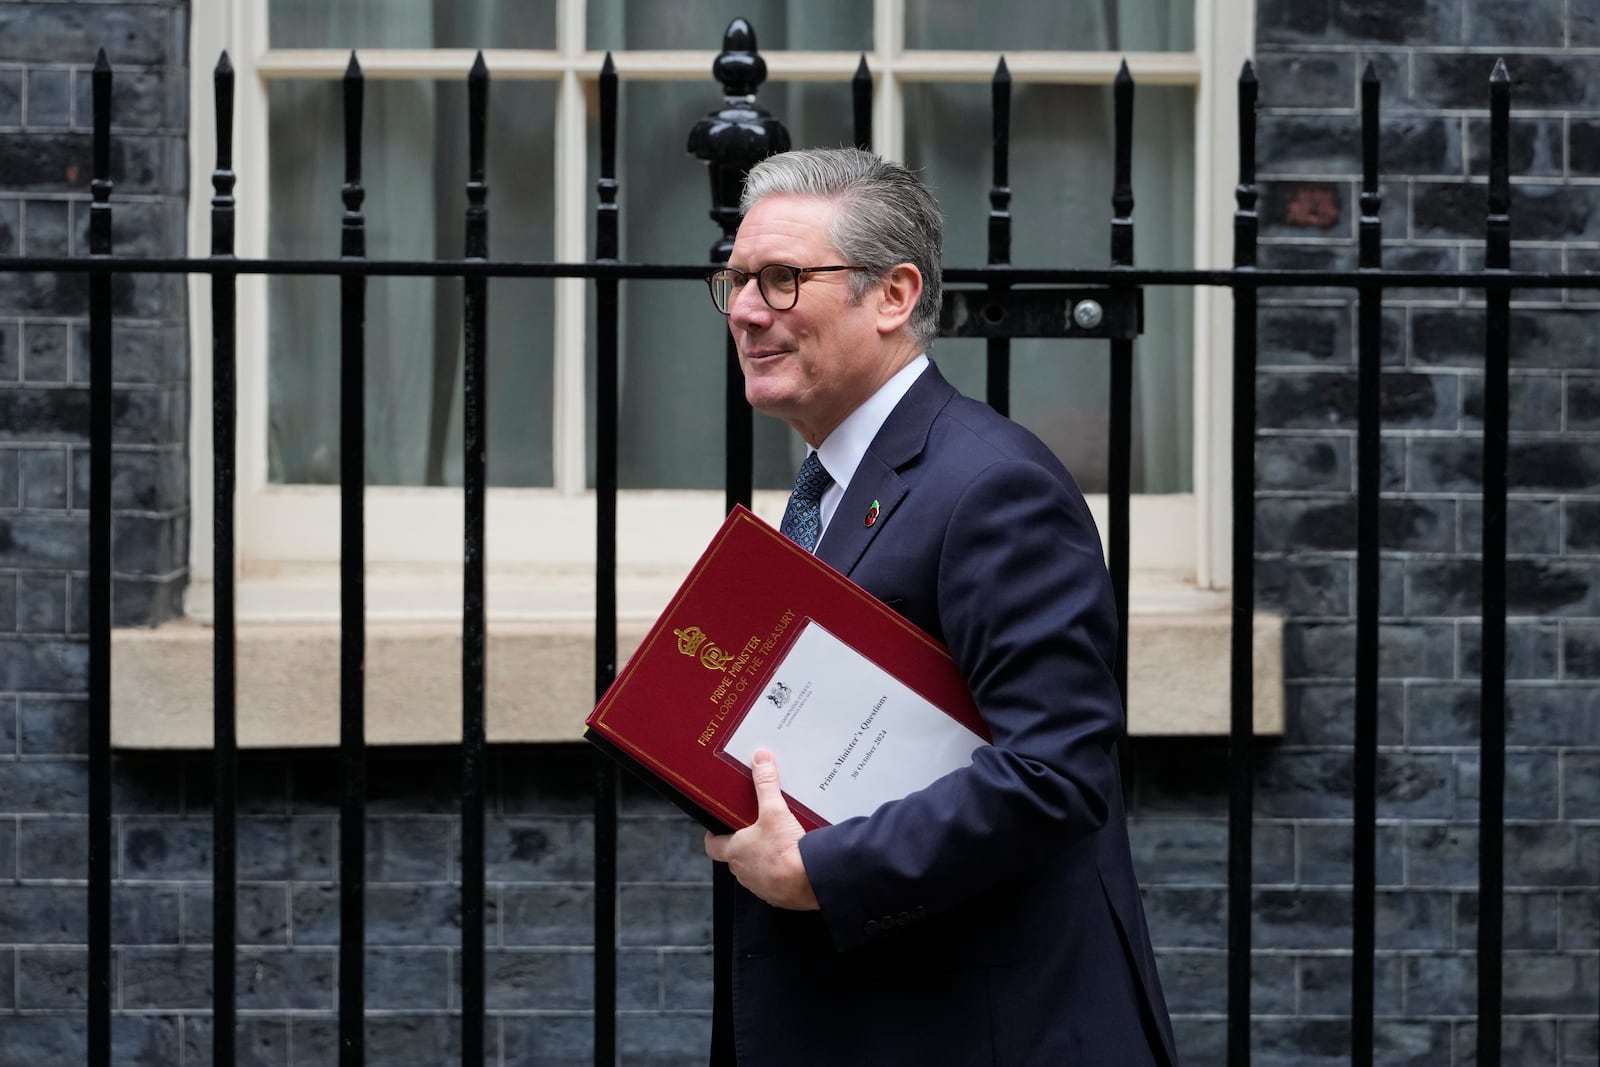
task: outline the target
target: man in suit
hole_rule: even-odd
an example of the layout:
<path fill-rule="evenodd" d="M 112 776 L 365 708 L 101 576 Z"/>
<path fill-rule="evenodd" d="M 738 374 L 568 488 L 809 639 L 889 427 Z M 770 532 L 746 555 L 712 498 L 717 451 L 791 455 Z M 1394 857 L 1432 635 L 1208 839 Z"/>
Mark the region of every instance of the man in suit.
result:
<path fill-rule="evenodd" d="M 738 878 L 733 925 L 733 1045 L 740 1067 L 871 1065 L 1173 1067 L 1177 1060 L 1129 853 L 1116 752 L 1125 719 L 1114 679 L 1115 613 L 1097 531 L 1071 475 L 1032 434 L 951 388 L 925 354 L 938 331 L 942 219 L 930 191 L 907 169 L 857 150 L 814 150 L 774 156 L 751 170 L 729 267 L 709 278 L 714 302 L 728 315 L 751 405 L 790 424 L 810 446 L 784 530 L 951 649 L 993 738 L 968 766 L 868 815 L 805 834 L 784 801 L 772 755 L 758 752 L 753 770 L 761 809 L 757 823 L 726 836 L 707 835 L 706 852 Z"/>

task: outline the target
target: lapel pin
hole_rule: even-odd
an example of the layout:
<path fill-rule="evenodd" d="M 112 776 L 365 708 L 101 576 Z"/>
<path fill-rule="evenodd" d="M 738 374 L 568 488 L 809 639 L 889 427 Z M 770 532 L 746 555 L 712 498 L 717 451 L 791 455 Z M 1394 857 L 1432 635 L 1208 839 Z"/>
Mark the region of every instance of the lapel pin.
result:
<path fill-rule="evenodd" d="M 880 505 L 879 501 L 875 499 L 866 513 L 863 524 L 867 527 L 872 527 L 877 520 L 880 512 Z"/>

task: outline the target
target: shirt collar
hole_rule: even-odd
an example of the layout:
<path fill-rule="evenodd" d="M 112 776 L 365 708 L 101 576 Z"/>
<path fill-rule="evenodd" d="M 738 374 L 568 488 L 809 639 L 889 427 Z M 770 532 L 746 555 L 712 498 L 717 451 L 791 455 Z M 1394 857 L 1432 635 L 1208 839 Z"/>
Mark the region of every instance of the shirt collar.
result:
<path fill-rule="evenodd" d="M 821 500 L 821 523 L 825 529 L 865 453 L 889 416 L 908 390 L 930 363 L 923 352 L 902 368 L 843 420 L 816 450 L 820 460 L 834 480 Z"/>

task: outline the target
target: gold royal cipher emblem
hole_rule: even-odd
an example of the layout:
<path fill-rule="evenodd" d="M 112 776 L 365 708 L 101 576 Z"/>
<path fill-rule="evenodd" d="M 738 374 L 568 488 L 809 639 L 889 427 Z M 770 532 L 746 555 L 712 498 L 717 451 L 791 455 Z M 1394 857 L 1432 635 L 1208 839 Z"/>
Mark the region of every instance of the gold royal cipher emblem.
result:
<path fill-rule="evenodd" d="M 717 644 L 707 642 L 707 634 L 697 626 L 691 626 L 685 629 L 674 629 L 680 653 L 692 657 L 697 656 L 704 667 L 716 671 L 723 671 L 734 658 L 734 653 L 724 652 Z"/>

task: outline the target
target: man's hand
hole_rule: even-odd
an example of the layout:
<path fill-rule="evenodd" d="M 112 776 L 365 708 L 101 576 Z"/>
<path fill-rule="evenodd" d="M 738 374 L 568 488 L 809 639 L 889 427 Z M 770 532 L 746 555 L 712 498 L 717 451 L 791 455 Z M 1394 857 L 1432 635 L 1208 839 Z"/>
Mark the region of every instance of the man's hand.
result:
<path fill-rule="evenodd" d="M 765 749 L 754 752 L 752 770 L 758 801 L 758 817 L 755 823 L 730 835 L 719 836 L 706 833 L 705 850 L 711 860 L 728 863 L 733 874 L 742 885 L 768 904 L 792 910 L 816 910 L 819 906 L 805 870 L 798 843 L 805 831 L 789 809 L 780 789 L 776 765 L 770 752 Z"/>

